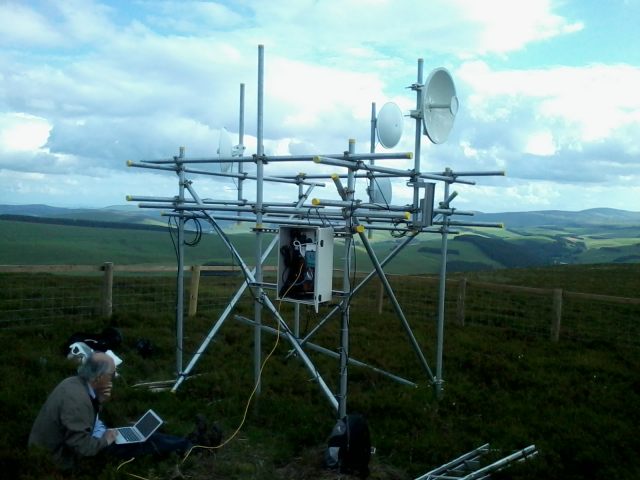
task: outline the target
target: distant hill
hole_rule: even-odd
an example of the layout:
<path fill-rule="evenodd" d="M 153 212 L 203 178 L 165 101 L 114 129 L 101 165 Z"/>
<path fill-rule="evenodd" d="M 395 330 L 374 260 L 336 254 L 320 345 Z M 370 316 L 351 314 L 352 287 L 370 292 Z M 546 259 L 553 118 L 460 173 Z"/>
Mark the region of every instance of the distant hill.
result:
<path fill-rule="evenodd" d="M 35 204 L 30 205 L 0 205 L 0 215 L 12 215 L 27 216 L 39 218 L 49 218 L 76 220 L 88 220 L 105 222 L 126 223 L 154 225 L 166 225 L 167 221 L 161 217 L 159 210 L 142 210 L 133 205 L 113 206 L 95 209 L 85 208 L 72 208 L 52 207 L 47 205 Z"/>
<path fill-rule="evenodd" d="M 34 204 L 30 205 L 0 205 L 0 218 L 62 225 L 66 224 L 80 226 L 89 226 L 107 228 L 159 228 L 166 229 L 168 222 L 168 217 L 162 216 L 160 209 L 141 209 L 134 205 L 120 205 L 94 209 L 86 208 L 74 208 L 52 207 L 47 205 Z M 233 225 L 235 223 L 220 221 L 220 225 L 224 227 Z M 186 228 L 194 228 L 191 224 Z"/>
<path fill-rule="evenodd" d="M 551 227 L 616 226 L 628 226 L 633 225 L 640 226 L 640 212 L 636 212 L 607 208 L 595 208 L 575 212 L 555 210 L 519 212 L 485 213 L 476 211 L 471 221 L 498 223 L 503 223 L 507 229 L 526 227 Z M 50 218 L 85 220 L 166 225 L 166 217 L 162 217 L 159 209 L 141 209 L 132 204 L 108 206 L 101 208 L 72 208 L 54 207 L 40 204 L 22 205 L 0 205 L 0 215 L 4 214 Z"/>
<path fill-rule="evenodd" d="M 473 218 L 477 221 L 488 222 L 503 222 L 506 228 L 533 227 L 553 226 L 566 227 L 574 227 L 598 225 L 605 226 L 615 226 L 640 225 L 640 212 L 636 212 L 606 208 L 594 208 L 575 212 L 554 210 L 542 211 L 519 212 L 487 213 L 477 212 Z"/>
<path fill-rule="evenodd" d="M 558 264 L 618 263 L 640 263 L 640 213 L 611 209 L 591 209 L 579 212 L 549 211 L 509 213 L 477 213 L 471 220 L 481 222 L 504 223 L 506 228 L 456 227 L 456 233 L 449 236 L 447 256 L 448 271 L 471 271 L 544 266 Z M 38 205 L 0 205 L 0 264 L 89 263 L 108 261 L 119 263 L 173 263 L 174 253 L 167 227 L 167 217 L 161 217 L 159 211 L 140 209 L 134 206 L 115 206 L 98 209 L 69 209 Z M 441 236 L 437 233 L 425 233 L 416 237 L 385 269 L 390 273 L 436 273 L 440 265 Z M 205 235 L 201 244 L 196 248 L 188 249 L 191 262 L 232 263 L 231 255 L 215 235 Z M 253 239 L 249 223 L 235 226 L 235 222 L 219 222 L 245 252 L 253 252 Z M 375 232 L 373 246 L 380 260 L 401 241 L 384 232 Z M 356 238 L 356 268 L 361 271 L 370 269 L 370 262 L 360 241 Z M 336 265 L 340 265 L 344 250 L 339 245 L 334 249 Z M 189 240 L 195 238 L 194 223 L 188 222 Z M 211 232 L 210 227 L 203 221 L 204 233 Z"/>

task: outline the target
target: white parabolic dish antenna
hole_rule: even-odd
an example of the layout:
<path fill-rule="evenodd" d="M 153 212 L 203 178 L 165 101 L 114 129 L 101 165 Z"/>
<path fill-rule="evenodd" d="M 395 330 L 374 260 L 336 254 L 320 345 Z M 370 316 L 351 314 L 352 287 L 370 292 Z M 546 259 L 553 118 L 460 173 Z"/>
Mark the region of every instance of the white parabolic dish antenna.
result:
<path fill-rule="evenodd" d="M 382 107 L 377 117 L 376 124 L 377 137 L 381 145 L 385 148 L 392 148 L 397 145 L 401 138 L 403 130 L 404 118 L 401 110 L 395 103 L 389 102 Z"/>
<path fill-rule="evenodd" d="M 452 77 L 446 69 L 442 68 L 437 68 L 432 71 L 427 79 L 423 88 L 423 98 L 422 113 L 424 132 L 434 144 L 444 143 L 447 139 L 452 128 L 459 106 L 454 83 Z"/>
<path fill-rule="evenodd" d="M 371 179 L 370 192 L 370 197 L 371 203 L 389 205 L 392 201 L 392 188 L 390 179 L 387 177 L 375 177 Z"/>
<path fill-rule="evenodd" d="M 226 128 L 220 130 L 218 153 L 219 158 L 228 158 L 232 157 L 232 143 L 231 138 Z M 220 168 L 222 172 L 228 172 L 232 169 L 233 162 L 220 162 Z"/>

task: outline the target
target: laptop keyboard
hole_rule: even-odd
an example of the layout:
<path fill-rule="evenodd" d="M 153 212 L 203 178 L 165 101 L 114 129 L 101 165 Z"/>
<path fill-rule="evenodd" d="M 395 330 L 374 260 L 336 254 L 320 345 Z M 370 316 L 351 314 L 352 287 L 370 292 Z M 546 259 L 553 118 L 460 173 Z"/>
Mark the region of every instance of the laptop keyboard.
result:
<path fill-rule="evenodd" d="M 118 428 L 119 433 L 128 441 L 134 441 L 139 440 L 139 436 L 135 430 L 133 428 L 129 427 Z"/>

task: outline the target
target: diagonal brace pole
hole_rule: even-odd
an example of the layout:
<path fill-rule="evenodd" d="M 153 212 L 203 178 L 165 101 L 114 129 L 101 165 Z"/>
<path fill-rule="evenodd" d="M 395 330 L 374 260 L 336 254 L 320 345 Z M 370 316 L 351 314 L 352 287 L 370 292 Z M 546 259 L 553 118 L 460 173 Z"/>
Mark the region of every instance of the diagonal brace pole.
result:
<path fill-rule="evenodd" d="M 375 254 L 367 237 L 363 232 L 359 232 L 359 236 L 364 246 L 389 298 L 403 326 L 411 344 L 417 356 L 420 363 L 427 373 L 432 382 L 436 380 L 425 358 L 408 322 L 387 279 L 382 267 Z"/>
<path fill-rule="evenodd" d="M 339 311 L 341 305 L 335 305 L 325 316 L 304 338 L 300 340 L 301 345 L 303 345 L 309 341 L 318 331 L 333 315 Z M 412 234 L 407 237 L 386 256 L 380 263 L 381 267 L 383 267 L 388 263 L 409 244 L 417 234 Z M 374 268 L 366 277 L 364 277 L 352 291 L 351 296 L 355 296 L 377 273 Z"/>

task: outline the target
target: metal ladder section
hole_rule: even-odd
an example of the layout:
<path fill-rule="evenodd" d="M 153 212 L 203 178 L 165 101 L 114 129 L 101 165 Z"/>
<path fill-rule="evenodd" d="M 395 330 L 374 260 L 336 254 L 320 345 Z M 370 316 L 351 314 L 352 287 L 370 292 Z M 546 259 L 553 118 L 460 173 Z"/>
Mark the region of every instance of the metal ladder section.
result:
<path fill-rule="evenodd" d="M 491 473 L 498 471 L 517 461 L 522 461 L 534 456 L 538 453 L 534 444 L 483 467 L 480 467 L 480 458 L 490 451 L 488 442 L 487 443 L 421 476 L 414 480 L 481 480 L 489 478 Z"/>

